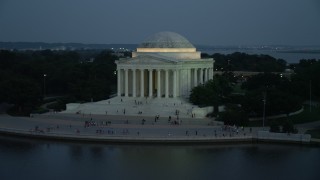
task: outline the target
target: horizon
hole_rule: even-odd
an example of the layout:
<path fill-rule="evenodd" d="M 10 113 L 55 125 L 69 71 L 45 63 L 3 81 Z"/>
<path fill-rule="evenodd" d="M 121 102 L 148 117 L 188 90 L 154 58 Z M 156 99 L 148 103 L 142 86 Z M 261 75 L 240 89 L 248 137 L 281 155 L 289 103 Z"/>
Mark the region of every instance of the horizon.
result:
<path fill-rule="evenodd" d="M 175 1 L 165 0 L 161 1 L 140 0 L 134 1 L 124 0 L 115 2 L 96 0 L 90 2 L 75 0 L 66 1 L 60 0 L 54 1 L 32 0 L 25 2 L 14 0 L 5 0 L 0 2 L 0 21 L 2 25 L 0 32 L 0 41 L 11 42 L 34 42 L 63 43 L 74 42 L 86 44 L 137 44 L 156 32 L 165 31 L 173 31 L 187 38 L 192 44 L 228 46 L 278 45 L 320 46 L 320 25 L 318 21 L 320 17 L 320 2 L 316 0 L 287 0 L 279 1 L 273 0 L 267 1 L 245 0 L 240 2 L 237 0 L 215 1 L 204 0 L 197 2 L 193 0 Z"/>
<path fill-rule="evenodd" d="M 314 48 L 320 47 L 320 44 L 310 45 L 296 44 L 292 45 L 288 44 L 232 44 L 228 45 L 210 44 L 194 44 L 191 42 L 193 45 L 198 46 L 203 46 L 222 47 L 234 47 L 243 48 L 240 46 L 244 46 L 244 48 L 247 48 L 251 46 L 260 46 L 262 49 L 262 45 L 263 46 L 269 47 L 267 46 L 274 47 L 278 46 L 281 47 L 316 47 Z M 74 42 L 53 42 L 35 41 L 0 41 L 0 43 L 35 43 L 54 44 L 74 44 L 93 45 L 138 45 L 142 42 L 138 43 L 92 43 Z"/>

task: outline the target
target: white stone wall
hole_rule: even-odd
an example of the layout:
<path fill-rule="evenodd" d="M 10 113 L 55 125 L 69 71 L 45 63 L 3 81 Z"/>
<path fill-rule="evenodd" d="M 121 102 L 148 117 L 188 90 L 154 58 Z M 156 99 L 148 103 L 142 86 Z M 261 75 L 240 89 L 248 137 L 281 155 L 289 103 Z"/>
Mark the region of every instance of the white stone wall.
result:
<path fill-rule="evenodd" d="M 307 134 L 297 134 L 279 133 L 275 133 L 267 131 L 258 131 L 257 134 L 257 139 L 266 140 L 273 140 L 288 141 L 305 142 L 310 142 L 311 138 L 311 135 Z"/>

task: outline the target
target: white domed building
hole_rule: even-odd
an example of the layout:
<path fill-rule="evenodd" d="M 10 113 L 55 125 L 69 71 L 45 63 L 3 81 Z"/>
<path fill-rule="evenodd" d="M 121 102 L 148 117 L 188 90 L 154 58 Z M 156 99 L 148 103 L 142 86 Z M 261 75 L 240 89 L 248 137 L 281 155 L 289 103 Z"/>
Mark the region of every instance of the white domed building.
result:
<path fill-rule="evenodd" d="M 159 115 L 162 117 L 175 116 L 177 111 L 179 112 L 179 117 L 192 117 L 201 118 L 205 117 L 207 113 L 212 112 L 213 107 L 200 108 L 188 102 L 189 95 L 193 87 L 200 85 L 213 78 L 213 69 L 214 59 L 201 59 L 201 52 L 198 52 L 194 46 L 185 38 L 177 33 L 169 32 L 161 32 L 151 36 L 138 46 L 137 50 L 132 53 L 132 57 L 120 59 L 115 62 L 117 66 L 117 96 L 106 100 L 81 104 L 79 103 L 73 103 L 67 104 L 67 110 L 63 113 L 100 114 L 116 115 L 149 116 Z"/>
<path fill-rule="evenodd" d="M 117 95 L 123 97 L 139 97 L 162 98 L 170 98 L 183 97 L 188 98 L 192 88 L 207 81 L 213 77 L 213 69 L 214 59 L 201 59 L 201 52 L 197 51 L 195 47 L 184 37 L 174 32 L 160 32 L 151 36 L 139 45 L 136 51 L 132 53 L 132 58 L 127 58 L 116 61 L 117 67 L 117 79 L 118 90 Z"/>

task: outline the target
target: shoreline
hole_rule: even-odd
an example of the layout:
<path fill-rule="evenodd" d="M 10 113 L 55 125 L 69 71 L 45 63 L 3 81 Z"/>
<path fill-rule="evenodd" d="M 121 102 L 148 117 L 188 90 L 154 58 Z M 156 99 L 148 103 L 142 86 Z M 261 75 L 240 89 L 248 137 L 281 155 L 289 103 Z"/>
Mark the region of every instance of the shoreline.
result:
<path fill-rule="evenodd" d="M 0 129 L 0 134 L 3 135 L 36 139 L 54 140 L 71 141 L 87 142 L 110 143 L 162 143 L 167 144 L 190 143 L 194 144 L 203 143 L 210 143 L 233 142 L 250 142 L 253 140 L 252 136 L 242 137 L 233 137 L 215 138 L 203 136 L 196 137 L 194 136 L 185 137 L 181 136 L 134 136 L 104 136 L 84 134 L 76 134 L 54 133 L 48 133 L 32 132 L 20 130 L 6 129 Z"/>
<path fill-rule="evenodd" d="M 311 146 L 320 146 L 320 139 L 311 139 L 310 142 L 297 141 L 276 139 L 261 139 L 257 137 L 253 136 L 239 137 L 223 137 L 225 138 L 202 137 L 150 137 L 116 136 L 98 136 L 73 134 L 51 133 L 47 133 L 31 132 L 19 130 L 9 130 L 0 129 L 0 136 L 4 136 L 13 137 L 24 139 L 52 141 L 63 142 L 92 143 L 111 144 L 152 144 L 167 145 L 165 144 L 174 145 L 208 145 L 231 144 L 257 144 L 261 143 L 282 144 L 302 145 Z"/>

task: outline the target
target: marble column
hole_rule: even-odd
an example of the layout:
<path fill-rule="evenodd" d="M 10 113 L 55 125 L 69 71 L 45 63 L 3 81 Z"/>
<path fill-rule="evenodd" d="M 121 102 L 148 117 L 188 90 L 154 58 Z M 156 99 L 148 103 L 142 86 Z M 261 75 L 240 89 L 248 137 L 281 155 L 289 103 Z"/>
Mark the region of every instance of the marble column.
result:
<path fill-rule="evenodd" d="M 174 98 L 177 97 L 177 72 L 175 69 L 173 72 L 173 96 Z"/>
<path fill-rule="evenodd" d="M 180 91 L 181 91 L 180 87 L 181 89 L 180 82 L 180 77 L 181 79 L 180 74 L 180 70 L 179 69 L 175 70 L 178 72 L 176 72 L 177 76 L 176 80 L 177 84 L 177 92 L 176 92 L 178 97 L 179 95 L 180 97 Z"/>
<path fill-rule="evenodd" d="M 121 94 L 121 70 L 119 69 L 117 69 L 117 94 L 120 98 Z"/>
<path fill-rule="evenodd" d="M 161 77 L 161 71 L 159 68 L 157 71 L 157 97 L 160 98 L 161 98 L 161 81 L 160 83 Z"/>
<path fill-rule="evenodd" d="M 208 80 L 208 69 L 206 67 L 204 70 L 204 82 L 205 84 Z"/>
<path fill-rule="evenodd" d="M 125 69 L 125 97 L 128 97 L 128 69 Z"/>
<path fill-rule="evenodd" d="M 140 94 L 141 92 L 140 97 L 144 97 L 144 69 L 140 69 Z"/>
<path fill-rule="evenodd" d="M 168 98 L 169 96 L 169 73 L 167 68 L 165 71 L 165 97 Z"/>
<path fill-rule="evenodd" d="M 149 69 L 149 97 L 152 97 L 153 93 L 152 89 L 153 85 L 152 87 L 153 80 L 152 73 L 152 69 Z"/>
<path fill-rule="evenodd" d="M 198 78 L 198 70 L 196 67 L 194 70 L 194 86 L 195 88 L 198 84 L 198 80 L 197 82 Z"/>
<path fill-rule="evenodd" d="M 133 95 L 131 96 L 136 97 L 136 69 L 131 70 L 133 71 Z"/>
<path fill-rule="evenodd" d="M 203 70 L 204 69 L 200 68 L 200 84 L 201 84 L 205 83 L 203 81 Z"/>
<path fill-rule="evenodd" d="M 213 79 L 214 73 L 214 68 L 211 68 L 211 79 Z"/>

